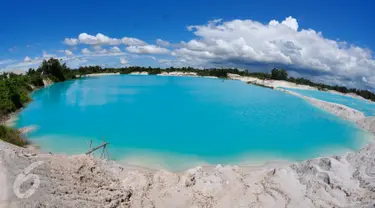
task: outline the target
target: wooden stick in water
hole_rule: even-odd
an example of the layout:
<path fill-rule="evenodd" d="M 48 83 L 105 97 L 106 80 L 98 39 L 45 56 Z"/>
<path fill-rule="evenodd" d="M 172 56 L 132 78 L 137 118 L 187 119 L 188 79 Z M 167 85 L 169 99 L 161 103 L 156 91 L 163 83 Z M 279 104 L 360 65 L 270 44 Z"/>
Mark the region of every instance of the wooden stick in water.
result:
<path fill-rule="evenodd" d="M 108 145 L 110 143 L 106 142 L 104 143 L 99 146 L 92 149 L 85 154 L 88 155 L 97 150 L 103 147 L 105 148 L 107 144 Z"/>

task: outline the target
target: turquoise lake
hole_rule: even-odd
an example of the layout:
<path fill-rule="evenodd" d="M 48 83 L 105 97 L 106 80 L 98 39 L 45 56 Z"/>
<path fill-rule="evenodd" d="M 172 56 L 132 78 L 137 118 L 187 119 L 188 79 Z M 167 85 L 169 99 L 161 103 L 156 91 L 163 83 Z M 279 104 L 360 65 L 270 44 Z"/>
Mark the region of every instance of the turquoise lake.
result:
<path fill-rule="evenodd" d="M 311 105 L 302 99 L 283 92 L 246 84 L 240 81 L 189 77 L 140 76 L 122 75 L 82 79 L 58 83 L 32 93 L 33 101 L 20 114 L 16 126 L 21 127 L 37 124 L 38 129 L 28 135 L 32 141 L 40 146 L 43 151 L 71 154 L 84 153 L 89 149 L 88 141 L 93 140 L 93 145 L 99 145 L 103 137 L 109 144 L 110 158 L 120 162 L 153 167 L 162 167 L 174 170 L 180 170 L 203 164 L 261 164 L 270 160 L 302 160 L 318 156 L 335 154 L 342 151 L 359 149 L 366 141 L 367 133 L 362 131 L 352 123 L 341 119 Z"/>

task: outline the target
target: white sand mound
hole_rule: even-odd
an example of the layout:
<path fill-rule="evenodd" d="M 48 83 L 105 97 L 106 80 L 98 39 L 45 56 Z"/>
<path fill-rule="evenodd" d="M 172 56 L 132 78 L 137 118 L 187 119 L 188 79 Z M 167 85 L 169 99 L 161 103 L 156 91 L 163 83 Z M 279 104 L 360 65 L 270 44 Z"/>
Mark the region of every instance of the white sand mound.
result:
<path fill-rule="evenodd" d="M 0 147 L 1 169 L 0 180 L 2 188 L 0 205 L 4 207 L 75 207 L 224 207 L 343 207 L 368 207 L 373 206 L 375 199 L 375 145 L 371 144 L 358 152 L 349 154 L 344 157 L 333 157 L 319 158 L 279 168 L 269 168 L 255 169 L 233 166 L 199 167 L 180 173 L 173 173 L 163 170 L 155 171 L 129 166 L 121 166 L 115 163 L 100 160 L 84 155 L 68 157 L 68 156 L 37 153 L 10 145 L 0 141 Z M 39 177 L 40 184 L 35 193 L 29 198 L 23 199 L 17 198 L 13 192 L 12 187 L 17 175 L 21 173 L 27 166 L 37 161 L 43 161 L 43 164 L 30 171 Z M 23 184 L 21 192 L 28 190 L 32 185 L 32 181 L 28 181 Z"/>
<path fill-rule="evenodd" d="M 194 76 L 192 77 L 198 76 L 196 72 L 182 72 L 175 71 L 171 72 L 163 72 L 157 75 L 162 76 Z"/>
<path fill-rule="evenodd" d="M 131 72 L 130 75 L 148 75 L 148 72 Z"/>
<path fill-rule="evenodd" d="M 94 77 L 103 76 L 107 76 L 120 75 L 120 73 L 95 73 L 91 74 L 87 74 L 83 76 L 90 77 Z"/>

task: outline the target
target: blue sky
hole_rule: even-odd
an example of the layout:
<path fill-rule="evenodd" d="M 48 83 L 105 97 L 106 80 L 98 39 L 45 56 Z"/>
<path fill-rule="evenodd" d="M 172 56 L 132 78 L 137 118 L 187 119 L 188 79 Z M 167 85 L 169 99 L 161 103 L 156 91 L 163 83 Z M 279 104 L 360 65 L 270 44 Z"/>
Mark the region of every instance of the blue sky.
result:
<path fill-rule="evenodd" d="M 369 88 L 375 86 L 375 64 L 373 52 L 375 45 L 375 29 L 373 21 L 375 17 L 375 4 L 372 0 L 354 1 L 278 1 L 196 1 L 89 1 L 85 0 L 75 1 L 2 1 L 0 11 L 0 70 L 21 70 L 38 65 L 43 58 L 54 57 L 62 58 L 72 67 L 95 64 L 106 66 L 148 65 L 165 67 L 169 66 L 224 67 L 236 67 L 256 70 L 274 66 L 281 66 L 292 71 L 295 76 L 303 75 L 322 82 Z M 74 44 L 66 44 L 66 39 L 73 40 Z M 155 41 L 161 39 L 168 42 Z"/>

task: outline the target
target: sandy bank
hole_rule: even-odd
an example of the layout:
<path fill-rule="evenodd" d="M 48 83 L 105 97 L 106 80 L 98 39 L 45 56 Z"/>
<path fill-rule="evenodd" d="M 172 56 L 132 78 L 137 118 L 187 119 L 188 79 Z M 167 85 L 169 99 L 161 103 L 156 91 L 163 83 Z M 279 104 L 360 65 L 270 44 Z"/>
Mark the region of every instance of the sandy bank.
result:
<path fill-rule="evenodd" d="M 375 117 L 366 117 L 366 118 L 358 120 L 356 123 L 362 128 L 370 132 L 371 132 L 375 133 Z"/>
<path fill-rule="evenodd" d="M 131 72 L 130 75 L 148 75 L 148 72 Z"/>
<path fill-rule="evenodd" d="M 216 79 L 219 77 L 211 76 L 200 76 L 195 72 L 182 72 L 174 71 L 172 72 L 163 72 L 160 74 L 157 75 L 160 76 L 178 76 L 195 77 L 208 78 L 212 78 Z"/>
<path fill-rule="evenodd" d="M 157 75 L 162 76 L 191 76 L 195 77 L 198 76 L 196 72 L 182 72 L 175 71 L 171 72 L 163 72 Z"/>
<path fill-rule="evenodd" d="M 120 75 L 120 73 L 94 73 L 92 74 L 87 74 L 83 76 L 86 77 L 92 77 L 103 76 L 107 76 Z"/>
<path fill-rule="evenodd" d="M 174 173 L 163 170 L 154 171 L 132 166 L 124 166 L 82 155 L 75 156 L 53 155 L 35 152 L 4 143 L 0 141 L 0 156 L 3 175 L 0 174 L 0 181 L 7 181 L 6 185 L 2 185 L 2 193 L 8 193 L 2 196 L 0 203 L 4 208 L 12 204 L 16 207 L 35 207 L 39 206 L 58 207 L 224 207 L 366 207 L 370 207 L 375 199 L 375 195 L 373 191 L 375 187 L 375 147 L 372 143 L 359 152 L 351 153 L 344 157 L 331 157 L 319 158 L 283 167 L 254 169 L 235 166 L 219 166 L 208 168 L 197 167 L 180 173 Z M 40 180 L 40 184 L 33 195 L 24 199 L 17 198 L 12 187 L 17 175 L 31 164 L 40 160 L 42 164 L 34 168 L 30 173 L 37 175 Z M 23 186 L 22 192 L 26 191 L 33 185 L 27 181 Z"/>
<path fill-rule="evenodd" d="M 285 81 L 275 80 L 264 80 L 253 77 L 239 76 L 241 75 L 228 73 L 228 78 L 245 82 L 250 82 L 266 86 L 274 88 L 281 88 L 279 87 L 286 88 L 305 89 L 310 90 L 314 90 L 318 88 L 316 88 L 304 85 L 301 85 Z"/>
<path fill-rule="evenodd" d="M 53 84 L 53 81 L 48 78 L 44 78 L 43 81 L 44 88 L 45 87 L 47 87 Z"/>
<path fill-rule="evenodd" d="M 274 80 L 264 80 L 253 77 L 239 76 L 241 75 L 236 74 L 232 74 L 228 73 L 228 78 L 245 82 L 249 82 L 266 86 L 274 88 L 290 88 L 294 89 L 313 90 L 318 90 L 318 88 L 305 85 L 297 84 L 286 81 Z M 369 102 L 373 102 L 360 96 L 353 93 L 349 93 L 345 94 L 337 91 L 331 90 L 326 91 L 333 94 L 337 94 L 354 98 L 359 99 L 365 100 Z"/>

